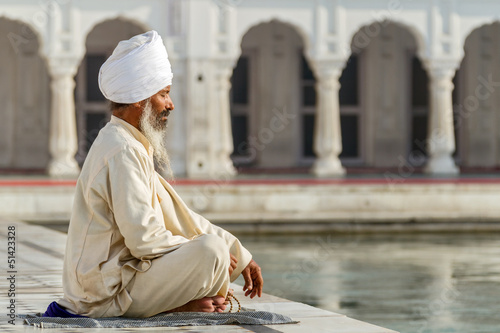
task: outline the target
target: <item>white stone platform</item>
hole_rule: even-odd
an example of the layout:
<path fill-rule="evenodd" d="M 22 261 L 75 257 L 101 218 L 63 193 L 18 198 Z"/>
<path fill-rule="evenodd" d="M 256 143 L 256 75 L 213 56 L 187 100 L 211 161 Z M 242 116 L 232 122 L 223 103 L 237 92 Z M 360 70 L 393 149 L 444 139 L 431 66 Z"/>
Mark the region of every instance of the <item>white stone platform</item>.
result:
<path fill-rule="evenodd" d="M 500 230 L 500 177 L 421 178 L 417 177 L 401 178 L 392 177 L 331 179 L 301 178 L 294 176 L 277 178 L 261 177 L 222 180 L 199 180 L 179 179 L 172 184 L 189 206 L 212 221 L 234 231 L 264 232 L 346 230 L 350 231 L 375 229 L 379 231 L 420 230 Z M 0 216 L 21 220 L 42 221 L 69 221 L 75 185 L 75 180 L 56 180 L 48 178 L 11 178 L 0 178 Z"/>
<path fill-rule="evenodd" d="M 6 315 L 11 297 L 8 297 L 8 292 L 11 287 L 8 277 L 15 275 L 15 314 L 32 314 L 45 311 L 48 304 L 62 296 L 62 267 L 66 238 L 66 234 L 43 227 L 10 220 L 0 219 L 0 240 L 1 244 L 0 273 L 1 315 L 0 332 L 38 332 L 40 329 L 24 325 L 20 319 L 15 320 L 15 325 L 9 324 Z M 326 332 L 349 333 L 395 333 L 393 331 L 349 318 L 345 316 L 266 294 L 262 298 L 251 300 L 243 296 L 240 286 L 234 285 L 235 293 L 244 307 L 260 310 L 270 311 L 287 315 L 300 322 L 299 324 L 287 325 L 249 326 L 242 327 L 233 325 L 227 326 L 184 327 L 180 328 L 100 329 L 95 331 L 102 332 L 106 331 L 131 332 L 148 331 L 146 332 L 167 331 L 202 332 L 208 331 L 227 332 Z M 16 260 L 14 269 L 9 268 L 7 262 L 7 235 L 9 226 L 15 226 Z M 49 332 L 89 332 L 89 329 L 50 329 Z"/>

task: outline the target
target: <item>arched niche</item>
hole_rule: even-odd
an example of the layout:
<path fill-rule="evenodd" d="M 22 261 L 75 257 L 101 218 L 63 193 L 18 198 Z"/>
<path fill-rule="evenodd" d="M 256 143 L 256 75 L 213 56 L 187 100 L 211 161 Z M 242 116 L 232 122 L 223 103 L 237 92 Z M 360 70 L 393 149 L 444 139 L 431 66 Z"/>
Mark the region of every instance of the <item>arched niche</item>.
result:
<path fill-rule="evenodd" d="M 429 109 L 428 78 L 418 55 L 423 42 L 413 30 L 397 22 L 384 21 L 361 27 L 353 37 L 351 44 L 351 54 L 340 79 L 341 86 L 339 99 L 340 103 L 341 123 L 344 150 L 340 156 L 344 165 L 383 168 L 391 168 L 398 167 L 414 153 L 421 157 L 418 167 L 422 166 L 425 160 L 428 116 Z"/>
<path fill-rule="evenodd" d="M 6 38 L 0 39 L 0 57 L 2 64 L 0 68 L 0 100 L 2 101 L 0 129 L 0 168 L 6 172 L 21 170 L 25 172 L 43 172 L 49 161 L 50 156 L 48 149 L 50 114 L 50 81 L 45 61 L 40 55 L 40 41 L 34 30 L 29 25 L 0 16 L 0 34 Z"/>
<path fill-rule="evenodd" d="M 464 167 L 475 168 L 495 168 L 500 166 L 500 30 L 500 22 L 494 22 L 477 28 L 471 32 L 464 42 L 464 57 L 459 72 L 459 78 L 456 89 L 455 113 L 456 113 L 455 127 L 459 131 L 463 146 L 461 150 L 461 162 Z"/>
<path fill-rule="evenodd" d="M 301 35 L 292 25 L 275 20 L 251 27 L 241 39 L 241 55 L 234 69 L 232 79 L 231 106 L 232 129 L 234 148 L 232 157 L 236 166 L 250 167 L 254 169 L 279 169 L 298 168 L 312 164 L 314 157 L 307 154 L 312 151 L 312 142 L 315 106 L 314 78 L 304 55 L 305 43 Z"/>

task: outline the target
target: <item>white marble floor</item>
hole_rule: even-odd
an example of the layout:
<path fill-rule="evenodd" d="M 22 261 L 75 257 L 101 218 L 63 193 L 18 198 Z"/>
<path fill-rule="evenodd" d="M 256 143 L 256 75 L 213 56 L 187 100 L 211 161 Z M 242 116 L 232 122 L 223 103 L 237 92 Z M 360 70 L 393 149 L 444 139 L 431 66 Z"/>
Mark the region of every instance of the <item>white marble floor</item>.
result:
<path fill-rule="evenodd" d="M 0 292 L 1 298 L 0 309 L 0 332 L 32 332 L 40 329 L 24 325 L 21 319 L 17 318 L 13 321 L 9 317 L 9 313 L 22 314 L 34 314 L 40 312 L 44 312 L 48 304 L 62 296 L 62 285 L 61 274 L 66 238 L 65 234 L 43 227 L 5 219 L 0 219 Z M 98 332 L 132 332 L 145 331 L 149 332 L 164 331 L 204 332 L 208 331 L 225 332 L 316 332 L 359 333 L 389 333 L 393 331 L 349 318 L 343 315 L 315 308 L 305 304 L 291 301 L 266 294 L 262 298 L 251 300 L 244 297 L 241 291 L 241 286 L 234 285 L 235 292 L 243 307 L 280 313 L 289 316 L 301 323 L 290 325 L 247 326 L 212 326 L 198 327 L 135 329 L 99 329 Z M 51 329 L 50 332 L 89 332 L 89 329 Z M 12 300 L 15 300 L 15 312 L 9 309 Z"/>

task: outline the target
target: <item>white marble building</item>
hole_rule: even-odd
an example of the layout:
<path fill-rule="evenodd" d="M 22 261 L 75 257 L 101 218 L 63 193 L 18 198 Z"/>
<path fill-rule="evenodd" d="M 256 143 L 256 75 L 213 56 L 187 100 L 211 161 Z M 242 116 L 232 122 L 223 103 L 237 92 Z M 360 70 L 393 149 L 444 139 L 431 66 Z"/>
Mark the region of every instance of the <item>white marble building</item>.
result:
<path fill-rule="evenodd" d="M 76 176 L 97 131 L 110 117 L 108 106 L 97 87 L 97 71 L 118 41 L 154 28 L 163 36 L 175 71 L 172 97 L 176 106 L 169 129 L 169 146 L 175 174 L 191 177 L 223 177 L 236 174 L 235 165 L 251 168 L 308 168 L 318 176 L 342 175 L 347 167 L 411 170 L 421 167 L 430 174 L 454 174 L 461 168 L 497 168 L 500 161 L 500 2 L 488 0 L 132 0 L 125 1 L 110 0 L 0 0 L 0 138 L 0 170 L 46 170 L 51 176 Z"/>

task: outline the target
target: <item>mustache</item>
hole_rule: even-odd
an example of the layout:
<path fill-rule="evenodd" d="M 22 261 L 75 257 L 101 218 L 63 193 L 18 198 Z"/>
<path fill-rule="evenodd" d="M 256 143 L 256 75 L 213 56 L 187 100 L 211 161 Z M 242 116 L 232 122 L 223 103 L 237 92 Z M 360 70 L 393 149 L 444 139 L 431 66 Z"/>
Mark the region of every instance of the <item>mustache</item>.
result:
<path fill-rule="evenodd" d="M 163 110 L 159 115 L 160 118 L 166 116 L 164 117 L 168 117 L 170 115 L 171 111 L 172 110 L 165 109 L 167 110 Z"/>

